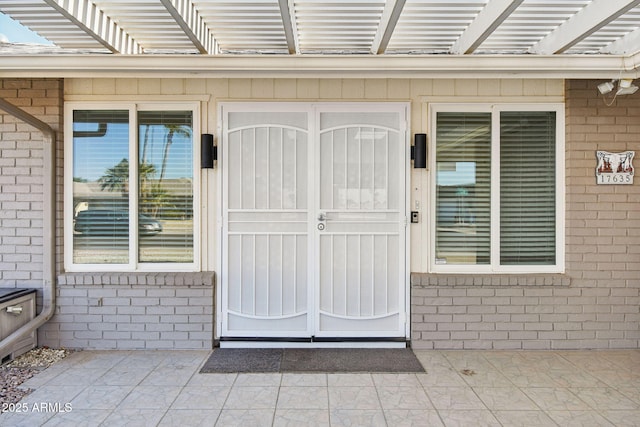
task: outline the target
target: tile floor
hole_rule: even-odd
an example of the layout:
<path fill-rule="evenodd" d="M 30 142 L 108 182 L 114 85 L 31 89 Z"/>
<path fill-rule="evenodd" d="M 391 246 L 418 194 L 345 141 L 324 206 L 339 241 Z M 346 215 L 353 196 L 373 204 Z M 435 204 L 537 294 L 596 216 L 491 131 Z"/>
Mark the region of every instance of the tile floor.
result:
<path fill-rule="evenodd" d="M 209 351 L 85 351 L 76 353 L 32 378 L 23 385 L 35 389 L 11 412 L 0 415 L 0 426 L 249 426 L 600 426 L 640 426 L 640 350 L 606 351 L 545 352 L 415 351 L 427 374 L 198 374 L 199 369 L 209 355 Z"/>

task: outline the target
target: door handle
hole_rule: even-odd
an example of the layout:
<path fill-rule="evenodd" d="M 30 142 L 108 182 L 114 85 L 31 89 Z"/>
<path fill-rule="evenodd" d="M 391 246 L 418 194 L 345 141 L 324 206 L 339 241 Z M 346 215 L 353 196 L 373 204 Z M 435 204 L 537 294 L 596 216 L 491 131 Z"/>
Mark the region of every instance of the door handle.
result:
<path fill-rule="evenodd" d="M 19 316 L 22 312 L 23 311 L 23 307 L 21 306 L 8 306 L 6 309 L 7 313 L 10 314 L 17 316 Z"/>
<path fill-rule="evenodd" d="M 320 212 L 317 219 L 319 220 L 317 221 L 325 221 L 327 220 L 327 216 L 326 213 L 322 212 Z"/>

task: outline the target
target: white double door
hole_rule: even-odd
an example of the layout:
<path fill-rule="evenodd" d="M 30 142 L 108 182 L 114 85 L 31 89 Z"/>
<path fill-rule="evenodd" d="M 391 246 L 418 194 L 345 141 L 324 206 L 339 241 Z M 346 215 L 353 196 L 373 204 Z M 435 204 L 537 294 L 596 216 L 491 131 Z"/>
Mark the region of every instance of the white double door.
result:
<path fill-rule="evenodd" d="M 407 104 L 393 103 L 376 104 L 226 103 L 221 106 L 222 128 L 222 166 L 223 178 L 221 302 L 219 331 L 222 338 L 297 338 L 321 340 L 331 338 L 397 338 L 406 336 L 407 294 L 406 233 Z"/>

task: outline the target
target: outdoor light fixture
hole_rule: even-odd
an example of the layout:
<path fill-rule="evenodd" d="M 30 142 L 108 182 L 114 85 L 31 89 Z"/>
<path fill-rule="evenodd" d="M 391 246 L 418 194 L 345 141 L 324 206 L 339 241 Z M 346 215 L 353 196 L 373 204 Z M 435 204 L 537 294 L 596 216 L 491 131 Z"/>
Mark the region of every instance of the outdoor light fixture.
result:
<path fill-rule="evenodd" d="M 616 95 L 629 95 L 634 93 L 638 90 L 638 86 L 632 84 L 634 80 L 630 79 L 623 79 L 619 81 L 618 88 Z"/>
<path fill-rule="evenodd" d="M 605 82 L 598 85 L 597 87 L 599 91 L 602 95 L 604 95 L 610 92 L 614 89 L 615 85 L 614 84 L 615 80 L 610 81 L 612 82 Z"/>
<path fill-rule="evenodd" d="M 427 160 L 427 138 L 426 134 L 422 133 L 414 134 L 414 144 L 411 148 L 411 157 L 414 161 L 414 168 L 426 168 Z"/>
<path fill-rule="evenodd" d="M 214 163 L 217 159 L 217 147 L 213 145 L 214 139 L 213 134 L 201 134 L 201 168 L 214 168 Z"/>
<path fill-rule="evenodd" d="M 638 90 L 638 86 L 633 84 L 633 79 L 624 79 L 618 80 L 614 79 L 609 82 L 605 82 L 598 85 L 597 87 L 599 91 L 602 95 L 606 95 L 614 90 L 616 86 L 616 81 L 618 84 L 618 88 L 614 96 L 623 95 L 629 95 L 634 93 Z"/>

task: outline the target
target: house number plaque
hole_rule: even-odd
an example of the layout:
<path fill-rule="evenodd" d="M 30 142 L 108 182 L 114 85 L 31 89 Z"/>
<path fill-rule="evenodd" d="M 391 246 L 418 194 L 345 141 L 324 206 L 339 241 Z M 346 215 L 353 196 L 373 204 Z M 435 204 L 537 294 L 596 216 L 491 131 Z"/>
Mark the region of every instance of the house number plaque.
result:
<path fill-rule="evenodd" d="M 613 185 L 628 184 L 633 184 L 634 172 L 634 168 L 632 164 L 632 160 L 635 155 L 635 151 L 627 151 L 620 153 L 612 153 L 604 151 L 597 151 L 597 166 L 596 170 L 597 184 Z"/>

